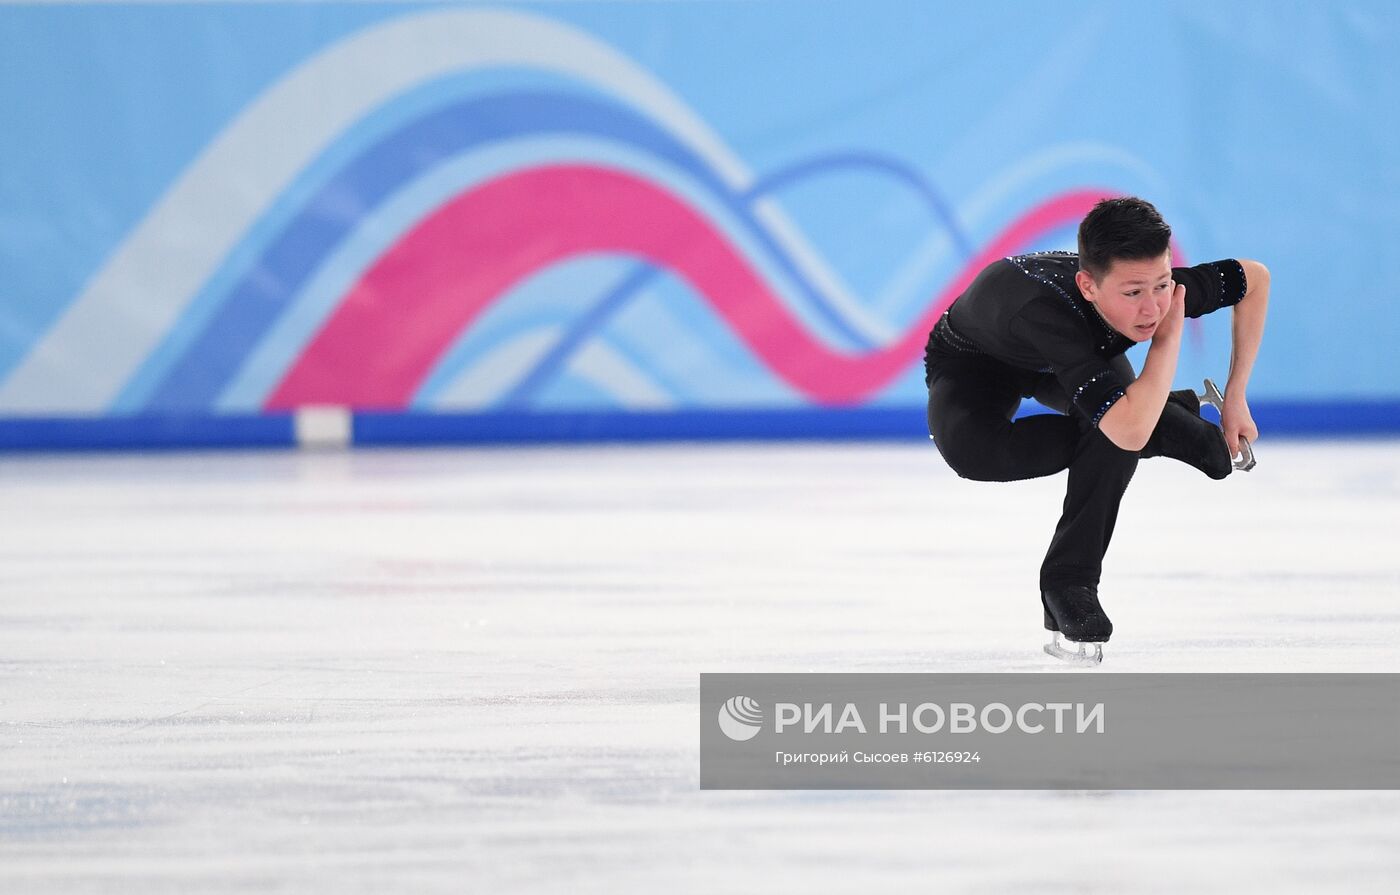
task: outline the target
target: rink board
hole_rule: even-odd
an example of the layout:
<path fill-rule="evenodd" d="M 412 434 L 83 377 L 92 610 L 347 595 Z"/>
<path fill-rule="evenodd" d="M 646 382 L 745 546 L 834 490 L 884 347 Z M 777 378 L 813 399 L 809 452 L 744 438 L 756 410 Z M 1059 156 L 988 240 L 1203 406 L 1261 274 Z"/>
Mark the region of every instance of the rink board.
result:
<path fill-rule="evenodd" d="M 352 412 L 347 446 L 633 442 L 705 440 L 878 439 L 925 439 L 927 435 L 924 407 L 890 408 L 763 410 L 714 409 L 657 413 L 581 412 L 548 414 L 500 412 L 471 414 Z M 294 447 L 299 443 L 293 414 L 218 416 L 167 416 L 0 419 L 0 451 L 147 449 L 228 447 Z M 1267 436 L 1335 437 L 1400 434 L 1400 401 L 1286 402 L 1266 401 L 1250 405 L 1255 421 Z"/>

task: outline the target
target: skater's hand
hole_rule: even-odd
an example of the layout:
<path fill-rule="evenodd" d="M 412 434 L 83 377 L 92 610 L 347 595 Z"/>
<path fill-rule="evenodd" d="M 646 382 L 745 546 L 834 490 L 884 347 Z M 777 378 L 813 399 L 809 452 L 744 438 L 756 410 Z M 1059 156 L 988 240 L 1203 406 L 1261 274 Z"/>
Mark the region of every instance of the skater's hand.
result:
<path fill-rule="evenodd" d="M 1232 456 L 1237 456 L 1240 452 L 1240 437 L 1245 437 L 1251 444 L 1258 439 L 1258 431 L 1244 397 L 1226 393 L 1221 416 L 1221 423 L 1226 441 Z"/>
<path fill-rule="evenodd" d="M 1158 340 L 1170 341 L 1178 338 L 1183 327 L 1185 299 L 1185 285 L 1177 283 L 1174 287 L 1170 305 L 1165 315 L 1159 324 L 1153 338 L 1154 345 Z"/>

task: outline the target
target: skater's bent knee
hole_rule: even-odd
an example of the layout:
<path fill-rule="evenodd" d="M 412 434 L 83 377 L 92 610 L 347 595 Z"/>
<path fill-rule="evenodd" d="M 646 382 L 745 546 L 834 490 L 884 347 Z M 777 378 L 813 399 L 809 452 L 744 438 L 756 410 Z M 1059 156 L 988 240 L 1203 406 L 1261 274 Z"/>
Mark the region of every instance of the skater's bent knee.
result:
<path fill-rule="evenodd" d="M 978 452 L 961 449 L 948 450 L 939 444 L 939 450 L 948 466 L 961 478 L 974 481 L 999 481 L 1000 477 L 993 463 L 988 462 L 987 452 Z"/>
<path fill-rule="evenodd" d="M 1097 462 L 1111 463 L 1122 465 L 1135 465 L 1141 456 L 1141 448 L 1136 449 L 1120 445 L 1100 429 L 1092 433 L 1090 437 L 1089 445 L 1096 455 Z"/>

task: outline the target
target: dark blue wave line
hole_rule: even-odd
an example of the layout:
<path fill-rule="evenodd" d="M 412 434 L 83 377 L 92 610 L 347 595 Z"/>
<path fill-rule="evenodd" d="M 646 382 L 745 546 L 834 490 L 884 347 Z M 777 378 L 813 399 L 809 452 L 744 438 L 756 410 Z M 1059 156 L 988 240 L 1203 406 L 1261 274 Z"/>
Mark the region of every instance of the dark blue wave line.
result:
<path fill-rule="evenodd" d="M 977 250 L 962 228 L 950 206 L 939 193 L 917 170 L 901 161 L 884 155 L 866 151 L 850 151 L 842 153 L 820 156 L 798 162 L 774 172 L 759 180 L 745 196 L 752 202 L 765 194 L 777 192 L 808 178 L 845 169 L 867 169 L 887 176 L 903 184 L 921 199 L 932 215 L 948 232 L 958 253 L 963 261 L 969 261 Z"/>
<path fill-rule="evenodd" d="M 562 336 L 525 376 L 497 401 L 500 408 L 519 408 L 528 403 L 530 398 L 560 372 L 576 352 L 661 273 L 661 269 L 647 262 L 638 262 L 622 279 L 585 313 L 576 319 Z"/>

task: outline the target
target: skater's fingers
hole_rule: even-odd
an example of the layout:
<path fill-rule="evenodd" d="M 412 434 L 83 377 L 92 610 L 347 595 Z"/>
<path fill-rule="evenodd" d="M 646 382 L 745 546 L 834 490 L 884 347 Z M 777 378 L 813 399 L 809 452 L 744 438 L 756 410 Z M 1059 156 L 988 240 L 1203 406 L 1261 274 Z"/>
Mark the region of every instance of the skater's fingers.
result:
<path fill-rule="evenodd" d="M 1232 456 L 1240 455 L 1245 440 L 1252 445 L 1258 439 L 1258 429 L 1251 423 L 1232 425 L 1224 429 L 1224 435 Z"/>
<path fill-rule="evenodd" d="M 1246 439 L 1252 444 L 1258 438 L 1258 430 L 1247 407 L 1242 400 L 1228 401 L 1221 414 L 1221 425 L 1227 444 L 1233 456 L 1238 455 L 1242 448 L 1241 439 Z"/>
<path fill-rule="evenodd" d="M 1240 427 L 1233 414 L 1227 415 L 1222 413 L 1221 430 L 1232 457 L 1239 454 L 1239 448 Z"/>

